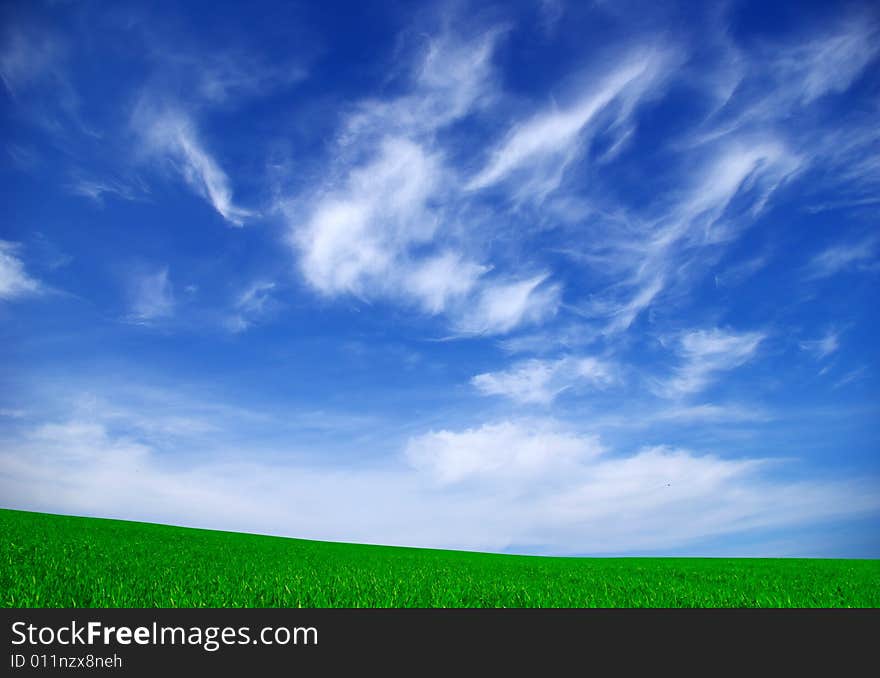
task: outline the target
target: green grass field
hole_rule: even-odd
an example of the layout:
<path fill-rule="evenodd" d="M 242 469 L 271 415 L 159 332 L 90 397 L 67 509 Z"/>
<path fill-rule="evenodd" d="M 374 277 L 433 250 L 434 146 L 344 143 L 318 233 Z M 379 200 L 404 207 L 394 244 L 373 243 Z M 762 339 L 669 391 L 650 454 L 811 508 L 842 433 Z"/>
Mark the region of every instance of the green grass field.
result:
<path fill-rule="evenodd" d="M 319 542 L 111 520 L 69 517 L 0 509 L 3 556 L 0 562 L 0 594 L 4 607 L 588 607 L 880 607 L 880 561 L 788 559 L 573 558 L 532 557 Z"/>

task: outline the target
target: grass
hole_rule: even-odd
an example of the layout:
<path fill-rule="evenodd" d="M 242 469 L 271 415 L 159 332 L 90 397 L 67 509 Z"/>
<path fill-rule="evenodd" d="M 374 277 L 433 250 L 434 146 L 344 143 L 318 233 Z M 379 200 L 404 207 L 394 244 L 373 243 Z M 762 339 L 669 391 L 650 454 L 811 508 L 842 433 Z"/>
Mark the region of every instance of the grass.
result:
<path fill-rule="evenodd" d="M 2 552 L 0 563 L 0 606 L 9 607 L 880 607 L 880 560 L 629 558 L 548 558 L 333 543 L 184 528 L 145 523 L 51 515 L 0 509 Z"/>

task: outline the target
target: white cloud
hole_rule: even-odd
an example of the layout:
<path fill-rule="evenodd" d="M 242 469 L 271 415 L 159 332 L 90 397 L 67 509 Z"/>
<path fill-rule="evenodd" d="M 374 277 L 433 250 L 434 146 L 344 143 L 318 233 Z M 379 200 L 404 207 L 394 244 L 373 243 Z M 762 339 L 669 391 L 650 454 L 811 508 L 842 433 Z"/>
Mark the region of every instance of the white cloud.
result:
<path fill-rule="evenodd" d="M 228 176 L 203 146 L 192 119 L 180 110 L 159 107 L 143 98 L 135 111 L 132 123 L 140 137 L 146 154 L 169 160 L 193 190 L 207 200 L 221 216 L 234 226 L 242 226 L 245 219 L 255 216 L 254 212 L 234 204 Z"/>
<path fill-rule="evenodd" d="M 300 254 L 300 265 L 307 281 L 324 295 L 352 294 L 364 298 L 377 296 L 413 302 L 428 313 L 454 312 L 477 287 L 488 267 L 467 259 L 463 254 L 447 247 L 440 251 L 430 249 L 442 225 L 441 218 L 426 204 L 444 179 L 441 160 L 416 143 L 402 138 L 385 138 L 378 154 L 367 166 L 354 169 L 342 189 L 319 198 L 305 224 L 293 230 L 291 238 Z M 492 325 L 503 325 L 505 330 L 516 323 L 506 323 L 502 320 Z M 520 317 L 529 309 L 519 309 Z"/>
<path fill-rule="evenodd" d="M 567 164 L 575 157 L 584 141 L 583 136 L 586 129 L 605 108 L 617 100 L 620 105 L 618 124 L 630 114 L 635 104 L 655 82 L 667 59 L 660 51 L 631 58 L 625 64 L 602 79 L 599 84 L 569 107 L 540 113 L 513 128 L 502 143 L 494 150 L 487 164 L 466 186 L 471 190 L 479 190 L 505 180 L 516 172 L 524 171 L 523 184 L 515 190 L 520 194 L 529 193 L 532 198 L 542 197 L 557 187 Z"/>
<path fill-rule="evenodd" d="M 145 461 L 151 451 L 149 447 L 122 436 L 111 436 L 103 425 L 90 421 L 66 421 L 62 423 L 50 423 L 44 424 L 29 432 L 28 437 L 37 444 L 45 445 L 58 451 L 60 463 L 79 464 L 87 464 L 97 462 L 109 462 L 118 469 L 130 469 L 138 463 Z"/>
<path fill-rule="evenodd" d="M 405 303 L 433 315 L 444 314 L 457 335 L 506 333 L 521 325 L 543 321 L 555 313 L 560 293 L 559 286 L 547 282 L 547 274 L 524 277 L 498 271 L 472 254 L 467 232 L 456 216 L 462 208 L 456 176 L 435 136 L 445 126 L 485 103 L 492 89 L 490 59 L 497 33 L 490 32 L 466 43 L 445 35 L 432 39 L 410 75 L 410 91 L 387 101 L 363 101 L 344 122 L 334 166 L 323 173 L 327 178 L 305 197 L 284 203 L 290 222 L 290 239 L 306 282 L 325 296 L 353 295 L 366 300 L 381 298 Z"/>
<path fill-rule="evenodd" d="M 802 104 L 808 104 L 823 96 L 846 91 L 876 57 L 880 48 L 880 32 L 876 21 L 868 16 L 849 16 L 825 33 L 782 51 L 772 65 L 779 82 L 791 91 L 792 96 Z"/>
<path fill-rule="evenodd" d="M 488 271 L 488 267 L 464 260 L 461 254 L 451 251 L 445 251 L 434 257 L 425 259 L 409 270 L 404 272 L 406 288 L 413 296 L 417 298 L 427 311 L 434 314 L 442 312 L 458 300 L 464 299 L 477 285 L 481 276 Z"/>
<path fill-rule="evenodd" d="M 252 326 L 256 320 L 268 313 L 273 304 L 272 294 L 276 287 L 276 282 L 258 281 L 249 285 L 238 295 L 233 304 L 233 312 L 225 321 L 226 327 L 233 332 L 243 332 Z"/>
<path fill-rule="evenodd" d="M 833 384 L 832 389 L 837 389 L 844 386 L 862 379 L 868 374 L 868 366 L 862 365 L 848 372 Z"/>
<path fill-rule="evenodd" d="M 638 316 L 662 299 L 670 302 L 686 297 L 704 269 L 720 256 L 721 248 L 741 235 L 761 215 L 777 191 L 814 167 L 821 167 L 838 195 L 847 193 L 845 199 L 860 201 L 877 192 L 876 127 L 867 116 L 848 116 L 839 135 L 816 123 L 806 109 L 816 110 L 824 96 L 849 89 L 877 56 L 878 25 L 874 17 L 850 16 L 816 34 L 798 36 L 797 42 L 781 45 L 777 42 L 741 52 L 724 29 L 710 37 L 720 46 L 721 67 L 688 65 L 689 85 L 703 88 L 714 107 L 704 120 L 668 144 L 670 190 L 644 207 L 634 210 L 616 196 L 604 196 L 602 189 L 567 188 L 571 198 L 591 198 L 592 211 L 580 220 L 589 225 L 588 236 L 577 240 L 578 260 L 590 266 L 597 282 L 608 281 L 603 287 L 597 285 L 578 306 L 587 317 L 607 318 L 605 332 L 611 335 L 630 328 Z M 874 265 L 863 247 L 829 253 L 827 259 L 814 262 L 809 273 L 815 278 L 847 266 L 868 271 Z M 764 256 L 716 276 L 718 286 L 735 284 L 767 263 Z"/>
<path fill-rule="evenodd" d="M 611 316 L 606 326 L 605 332 L 612 334 L 628 329 L 643 310 L 648 308 L 664 288 L 664 275 L 656 275 L 643 283 L 629 300 L 623 301 L 607 313 Z"/>
<path fill-rule="evenodd" d="M 592 295 L 584 311 L 587 316 L 606 317 L 605 333 L 613 334 L 628 330 L 638 317 L 660 298 L 666 288 L 675 285 L 686 288 L 691 268 L 699 269 L 705 265 L 706 250 L 736 239 L 763 209 L 773 193 L 802 167 L 802 160 L 788 150 L 782 142 L 771 137 L 727 140 L 715 147 L 711 156 L 685 180 L 691 185 L 668 204 L 654 208 L 655 216 L 624 215 L 622 225 L 616 218 L 589 244 L 584 259 L 597 273 L 610 278 L 610 285 Z"/>
<path fill-rule="evenodd" d="M 270 298 L 271 291 L 277 286 L 274 282 L 256 282 L 246 288 L 239 296 L 235 303 L 236 308 L 245 312 L 258 314 L 263 312 Z"/>
<path fill-rule="evenodd" d="M 484 395 L 500 395 L 521 403 L 549 404 L 563 391 L 585 385 L 597 388 L 605 388 L 618 380 L 615 367 L 607 362 L 593 357 L 579 357 L 568 356 L 554 360 L 531 359 L 517 362 L 508 369 L 500 372 L 492 372 L 476 375 L 472 380 L 472 384 Z"/>
<path fill-rule="evenodd" d="M 513 292 L 527 289 L 530 281 L 503 271 L 503 261 L 487 261 L 486 252 L 465 242 L 467 224 L 458 225 L 462 215 L 473 214 L 481 189 L 499 185 L 516 201 L 540 202 L 548 193 L 559 189 L 564 172 L 596 138 L 610 148 L 632 135 L 637 107 L 652 97 L 674 76 L 681 56 L 673 49 L 637 49 L 603 73 L 594 71 L 591 80 L 576 97 L 516 124 L 490 152 L 487 160 L 467 181 L 459 182 L 469 163 L 458 169 L 449 165 L 450 154 L 441 149 L 436 133 L 446 125 L 472 113 L 495 93 L 490 61 L 495 35 L 468 44 L 445 37 L 434 39 L 411 84 L 414 91 L 391 100 L 365 102 L 348 118 L 340 144 L 341 167 L 325 173 L 334 179 L 316 191 L 311 214 L 295 213 L 292 221 L 307 279 L 326 294 L 350 293 L 366 298 L 395 296 L 413 301 L 424 311 L 449 315 L 452 327 L 464 335 L 511 331 L 518 323 L 483 321 L 516 306 L 495 302 L 495 297 L 515 298 Z M 587 205 L 572 222 L 590 224 L 569 248 L 592 267 L 594 284 L 608 283 L 589 290 L 587 301 L 572 305 L 588 317 L 602 319 L 606 336 L 623 332 L 660 299 L 680 299 L 719 247 L 735 239 L 760 215 L 775 192 L 810 164 L 811 156 L 768 122 L 776 119 L 747 104 L 751 122 L 732 124 L 721 114 L 708 134 L 701 128 L 676 145 L 682 159 L 673 189 L 641 210 L 631 210 L 616 199 L 605 205 L 602 195 L 591 196 L 590 185 L 566 186 L 557 198 L 563 204 Z M 355 190 L 356 180 L 367 174 L 381 185 L 389 138 L 408 143 L 432 160 L 432 172 L 423 176 L 417 163 L 407 169 L 407 179 L 420 189 L 404 212 L 415 227 L 398 240 L 400 211 L 377 209 L 368 196 L 384 196 L 388 189 Z M 513 318 L 551 318 L 558 306 L 556 294 L 546 285 L 541 314 L 513 314 Z M 514 246 L 533 227 L 513 213 L 508 231 Z M 756 77 L 750 63 L 738 77 Z M 516 287 L 503 288 L 499 280 L 513 280 Z M 734 86 L 728 97 L 744 96 Z M 435 104 L 447 100 L 456 102 L 446 108 Z M 436 270 L 423 269 L 429 258 Z M 461 73 L 461 83 L 448 73 Z"/>
<path fill-rule="evenodd" d="M 354 113 L 346 120 L 340 140 L 343 148 L 360 147 L 367 141 L 391 135 L 431 138 L 440 130 L 490 102 L 493 96 L 494 86 L 491 59 L 500 31 L 495 30 L 464 39 L 447 31 L 429 38 L 408 74 L 410 91 L 388 100 L 370 99 L 361 102 Z"/>
<path fill-rule="evenodd" d="M 753 43 L 748 50 L 739 49 L 727 37 L 724 41 L 724 60 L 733 66 L 719 77 L 710 77 L 710 81 L 723 89 L 722 106 L 709 118 L 715 128 L 707 134 L 711 138 L 750 128 L 766 128 L 801 114 L 807 107 L 820 105 L 823 97 L 844 92 L 850 88 L 878 55 L 878 22 L 872 17 L 850 13 L 837 22 L 831 21 L 819 31 L 798 33 L 786 43 L 777 39 L 763 44 Z M 802 129 L 809 132 L 811 126 L 805 125 Z"/>
<path fill-rule="evenodd" d="M 558 285 L 545 283 L 548 275 L 542 274 L 521 281 L 500 283 L 490 283 L 482 287 L 472 307 L 466 309 L 457 323 L 457 329 L 464 334 L 488 334 L 505 333 L 520 325 L 540 322 L 554 315 L 559 305 L 561 291 Z"/>
<path fill-rule="evenodd" d="M 672 376 L 658 383 L 656 391 L 663 396 L 677 398 L 698 392 L 706 388 L 716 377 L 718 373 L 732 370 L 745 364 L 753 358 L 765 335 L 759 332 L 731 333 L 716 328 L 711 330 L 696 330 L 683 333 L 678 339 L 676 349 L 681 361 L 680 366 L 676 368 Z"/>
<path fill-rule="evenodd" d="M 580 436 L 555 430 L 547 424 L 532 428 L 510 422 L 501 422 L 459 432 L 444 430 L 429 433 L 410 439 L 406 447 L 405 456 L 412 465 L 442 484 L 459 482 L 475 477 L 488 478 L 492 480 L 515 478 L 536 481 L 546 474 L 563 472 L 569 467 L 603 453 L 603 448 L 595 436 Z"/>
<path fill-rule="evenodd" d="M 323 294 L 352 293 L 362 295 L 372 288 L 395 284 L 389 278 L 407 256 L 411 248 L 431 242 L 438 224 L 425 202 L 440 181 L 441 167 L 438 159 L 413 142 L 399 138 L 387 138 L 382 144 L 380 152 L 370 164 L 352 171 L 343 189 L 320 199 L 305 224 L 294 232 L 295 243 L 302 253 L 302 266 L 306 279 Z"/>
<path fill-rule="evenodd" d="M 499 341 L 498 346 L 508 354 L 524 354 L 543 355 L 556 354 L 562 351 L 570 351 L 589 344 L 595 340 L 598 334 L 595 330 L 582 323 L 575 321 L 545 329 L 541 329 L 528 333 L 520 333 L 516 335 Z"/>
<path fill-rule="evenodd" d="M 727 142 L 712 153 L 712 158 L 699 169 L 685 199 L 674 206 L 669 215 L 661 219 L 662 226 L 652 239 L 651 246 L 661 252 L 676 244 L 692 247 L 722 243 L 738 236 L 756 215 L 762 211 L 772 193 L 801 168 L 803 160 L 789 150 L 780 139 L 768 136 L 755 138 L 746 137 Z"/>
<path fill-rule="evenodd" d="M 133 274 L 128 282 L 129 288 L 129 315 L 127 319 L 134 323 L 146 324 L 171 317 L 174 312 L 175 303 L 168 268 L 164 267 L 152 272 L 142 272 Z"/>
<path fill-rule="evenodd" d="M 412 91 L 389 101 L 371 100 L 361 103 L 345 122 L 339 141 L 338 167 L 325 174 L 334 178 L 315 188 L 302 209 L 302 198 L 290 201 L 291 241 L 298 253 L 300 267 L 306 280 L 323 295 L 351 294 L 363 298 L 384 297 L 411 303 L 430 314 L 449 313 L 456 315 L 490 268 L 466 255 L 452 237 L 441 205 L 447 200 L 451 173 L 432 137 L 441 128 L 470 111 L 489 90 L 490 59 L 496 36 L 491 32 L 467 43 L 445 35 L 430 40 L 409 78 Z"/>
<path fill-rule="evenodd" d="M 767 266 L 769 262 L 770 258 L 768 254 L 762 254 L 731 265 L 718 273 L 714 277 L 715 283 L 717 287 L 730 287 L 740 284 Z"/>
<path fill-rule="evenodd" d="M 720 151 L 709 165 L 703 168 L 702 175 L 687 200 L 676 209 L 673 219 L 676 223 L 661 235 L 661 239 L 677 236 L 681 229 L 685 229 L 690 237 L 699 240 L 712 242 L 728 239 L 735 225 L 723 222 L 722 218 L 736 195 L 748 193 L 747 209 L 741 210 L 754 215 L 761 211 L 770 195 L 801 166 L 801 159 L 795 155 L 779 140 L 771 137 L 738 140 L 730 143 Z"/>
<path fill-rule="evenodd" d="M 104 201 L 104 196 L 111 195 L 123 200 L 136 200 L 140 194 L 146 192 L 142 186 L 136 187 L 114 179 L 96 179 L 76 176 L 66 188 L 71 194 L 87 198 L 101 206 Z"/>
<path fill-rule="evenodd" d="M 596 436 L 570 431 L 553 422 L 498 422 L 463 430 L 441 430 L 411 437 L 402 460 L 377 465 L 334 468 L 296 463 L 269 463 L 248 452 L 220 459 L 181 455 L 170 465 L 167 442 L 161 453 L 137 432 L 115 419 L 119 433 L 97 420 L 81 416 L 77 419 L 45 422 L 20 435 L 4 438 L 0 447 L 0 493 L 6 507 L 152 521 L 318 539 L 493 551 L 516 547 L 557 554 L 640 552 L 681 548 L 704 539 L 759 530 L 791 528 L 813 522 L 870 515 L 880 510 L 880 500 L 871 479 L 779 481 L 769 470 L 769 460 L 733 460 L 667 447 L 650 447 L 623 456 L 606 452 Z"/>
<path fill-rule="evenodd" d="M 18 247 L 16 243 L 0 240 L 0 299 L 10 300 L 33 294 L 39 293 L 43 288 L 40 282 L 29 275 L 26 271 L 24 263 L 16 254 Z"/>
<path fill-rule="evenodd" d="M 618 60 L 574 95 L 517 122 L 481 155 L 480 131 L 491 128 L 513 100 L 500 97 L 491 67 L 498 31 L 467 39 L 454 30 L 426 41 L 420 58 L 404 76 L 392 68 L 383 90 L 402 94 L 338 107 L 343 119 L 323 166 L 296 165 L 315 182 L 287 202 L 290 237 L 303 277 L 320 295 L 392 300 L 444 318 L 457 335 L 502 334 L 552 318 L 562 306 L 561 275 L 568 273 L 584 293 L 586 314 L 600 319 L 582 333 L 539 334 L 508 340 L 509 350 L 535 350 L 536 343 L 572 354 L 564 359 L 523 361 L 473 378 L 477 390 L 523 403 L 549 404 L 563 390 L 611 385 L 616 372 L 599 359 L 578 357 L 577 348 L 627 330 L 650 309 L 662 317 L 717 254 L 761 214 L 776 191 L 813 163 L 844 182 L 877 175 L 876 132 L 851 133 L 865 121 L 854 114 L 829 134 L 802 111 L 853 85 L 877 54 L 876 23 L 848 21 L 796 48 L 775 46 L 760 58 L 741 58 L 714 83 L 712 114 L 668 138 L 636 134 L 636 109 L 677 74 L 667 53 L 639 54 L 621 66 Z M 223 460 L 182 453 L 172 466 L 164 448 L 174 436 L 193 437 L 215 429 L 211 422 L 192 417 L 123 413 L 46 423 L 24 439 L 4 440 L 0 450 L 2 496 L 26 506 L 81 510 L 326 538 L 488 548 L 535 542 L 558 551 L 664 547 L 742 529 L 785 526 L 877 507 L 876 484 L 779 481 L 758 461 L 730 460 L 664 447 L 604 454 L 597 437 L 548 422 L 498 422 L 461 430 L 450 428 L 411 437 L 405 455 L 412 467 L 369 455 L 371 467 L 328 468 L 291 462 L 286 447 L 268 462 L 253 454 Z M 132 120 L 149 155 L 170 165 L 229 222 L 241 226 L 253 213 L 236 205 L 230 179 L 195 117 L 201 106 L 225 104 L 278 85 L 279 71 L 225 57 L 184 63 L 194 108 L 154 105 L 144 99 Z M 721 375 L 755 358 L 765 335 L 716 330 L 683 333 L 673 344 L 678 360 L 656 390 L 677 399 L 703 391 Z M 14 38 L 0 46 L 0 76 L 15 99 L 43 87 L 64 95 L 59 44 Z M 131 320 L 149 323 L 175 314 L 174 293 L 167 268 L 135 276 L 131 286 Z M 676 423 L 761 421 L 762 414 L 744 406 L 673 402 L 643 419 Z M 877 270 L 877 239 L 842 244 L 819 254 L 807 269 L 815 279 L 850 270 Z M 267 313 L 277 292 L 273 283 L 260 280 L 243 289 L 228 305 L 230 329 L 243 330 Z M 40 289 L 10 244 L 0 244 L 0 298 L 14 298 Z M 645 168 L 661 167 L 663 179 L 625 197 L 614 193 L 620 176 L 638 182 L 641 163 L 616 168 L 626 143 L 646 142 Z M 535 235 L 543 227 L 593 266 L 591 271 L 553 270 Z M 69 188 L 95 200 L 125 190 L 109 181 L 81 180 Z M 822 360 L 838 349 L 838 337 L 834 333 L 800 344 Z M 765 263 L 759 257 L 715 279 L 722 284 L 752 273 Z M 481 189 L 505 192 L 517 205 L 484 204 Z M 592 152 L 598 157 L 578 181 L 566 181 Z M 843 376 L 838 386 L 864 376 L 864 367 Z M 698 99 L 689 70 L 679 82 Z"/>
<path fill-rule="evenodd" d="M 214 105 L 240 101 L 291 85 L 306 78 L 308 73 L 307 69 L 299 63 L 266 62 L 245 51 L 215 52 L 207 54 L 202 53 L 190 56 L 179 54 L 174 55 L 175 65 L 182 65 L 188 74 L 194 74 L 196 78 L 194 86 L 195 93 L 206 102 Z"/>
<path fill-rule="evenodd" d="M 821 279 L 843 272 L 869 272 L 878 270 L 880 263 L 878 259 L 878 238 L 868 238 L 860 241 L 844 243 L 830 247 L 816 255 L 808 264 L 806 270 L 808 279 Z"/>
<path fill-rule="evenodd" d="M 839 334 L 833 330 L 829 330 L 825 335 L 818 339 L 798 342 L 801 349 L 811 354 L 818 360 L 822 360 L 838 350 L 839 346 Z"/>

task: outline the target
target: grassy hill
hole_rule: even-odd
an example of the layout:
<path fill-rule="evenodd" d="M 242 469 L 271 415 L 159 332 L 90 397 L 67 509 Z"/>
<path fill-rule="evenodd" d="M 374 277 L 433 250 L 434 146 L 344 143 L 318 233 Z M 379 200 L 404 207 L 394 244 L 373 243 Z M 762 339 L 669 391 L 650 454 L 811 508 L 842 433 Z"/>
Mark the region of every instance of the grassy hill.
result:
<path fill-rule="evenodd" d="M 880 561 L 787 559 L 547 558 L 332 543 L 183 528 L 145 523 L 51 515 L 0 509 L 0 605 L 7 607 L 578 607 L 880 607 Z"/>

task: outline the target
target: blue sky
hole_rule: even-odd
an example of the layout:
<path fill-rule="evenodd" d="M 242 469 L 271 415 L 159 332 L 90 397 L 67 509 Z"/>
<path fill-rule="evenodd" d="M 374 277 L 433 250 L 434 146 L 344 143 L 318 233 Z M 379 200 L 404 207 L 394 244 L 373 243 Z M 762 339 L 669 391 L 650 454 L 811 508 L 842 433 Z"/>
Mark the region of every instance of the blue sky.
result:
<path fill-rule="evenodd" d="M 12 508 L 134 519 L 322 539 L 547 554 L 783 555 L 880 557 L 880 462 L 877 289 L 880 268 L 880 15 L 871 4 L 544 2 L 516 3 L 158 3 L 6 2 L 0 37 L 3 144 L 0 157 L 4 211 L 0 229 L 0 504 Z"/>

